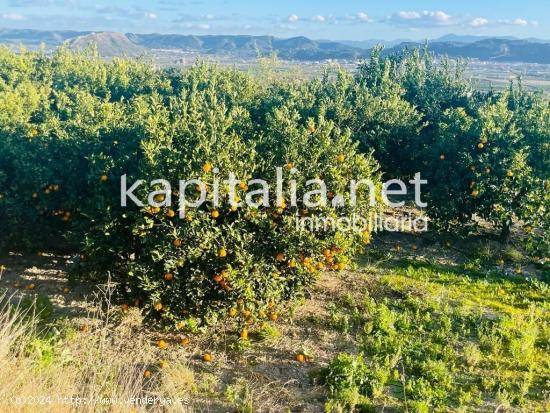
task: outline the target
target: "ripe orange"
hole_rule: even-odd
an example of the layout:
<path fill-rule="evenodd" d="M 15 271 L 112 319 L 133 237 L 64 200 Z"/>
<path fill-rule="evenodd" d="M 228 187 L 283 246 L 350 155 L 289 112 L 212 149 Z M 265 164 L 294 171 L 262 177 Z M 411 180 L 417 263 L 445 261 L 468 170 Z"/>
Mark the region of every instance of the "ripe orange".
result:
<path fill-rule="evenodd" d="M 157 301 L 154 305 L 154 309 L 157 311 L 161 311 L 163 307 L 162 303 L 158 302 Z"/>
<path fill-rule="evenodd" d="M 477 197 L 479 195 L 479 191 L 477 190 L 475 190 L 471 192 L 471 196 L 473 197 Z"/>
<path fill-rule="evenodd" d="M 507 173 L 507 177 L 513 177 L 514 175 L 512 171 L 510 170 L 508 170 Z"/>
<path fill-rule="evenodd" d="M 480 142 L 479 144 L 478 142 L 477 148 L 481 150 L 482 149 L 484 148 L 484 144 Z"/>
<path fill-rule="evenodd" d="M 185 336 L 183 336 L 180 340 L 180 344 L 184 346 L 186 346 L 190 344 L 190 340 L 189 337 Z"/>
<path fill-rule="evenodd" d="M 163 350 L 167 348 L 168 347 L 168 343 L 161 339 L 161 341 L 160 339 L 157 343 L 158 348 Z"/>
<path fill-rule="evenodd" d="M 240 189 L 244 191 L 246 191 L 248 188 L 248 186 L 246 182 L 244 181 L 240 181 L 239 186 Z"/>
<path fill-rule="evenodd" d="M 211 217 L 215 219 L 219 217 L 220 215 L 218 210 L 214 210 L 212 211 L 211 212 Z"/>
<path fill-rule="evenodd" d="M 237 313 L 237 309 L 235 308 L 230 308 L 228 311 L 228 315 L 231 317 L 235 317 Z"/>
<path fill-rule="evenodd" d="M 290 162 L 286 164 L 285 167 L 288 170 L 292 169 L 294 166 L 295 165 L 291 162 Z"/>
<path fill-rule="evenodd" d="M 272 321 L 277 321 L 278 317 L 278 314 L 274 312 L 269 314 L 269 319 Z"/>
<path fill-rule="evenodd" d="M 203 164 L 202 169 L 205 173 L 208 173 L 212 171 L 213 167 L 210 163 L 207 162 Z"/>
<path fill-rule="evenodd" d="M 282 253 L 278 253 L 276 256 L 276 260 L 279 262 L 281 262 L 285 260 L 285 255 Z"/>
<path fill-rule="evenodd" d="M 220 283 L 223 279 L 222 275 L 216 274 L 213 278 L 215 282 Z"/>
<path fill-rule="evenodd" d="M 302 363 L 306 361 L 305 355 L 301 354 L 296 354 L 295 359 L 297 362 Z"/>
<path fill-rule="evenodd" d="M 243 340 L 248 340 L 248 331 L 247 329 L 243 329 L 240 334 L 240 338 Z"/>
<path fill-rule="evenodd" d="M 173 279 L 173 274 L 169 272 L 164 274 L 164 280 L 167 281 L 172 281 Z"/>
<path fill-rule="evenodd" d="M 145 370 L 147 371 L 144 371 L 143 376 L 146 378 L 150 378 L 152 374 L 149 370 Z"/>
<path fill-rule="evenodd" d="M 183 242 L 179 239 L 175 239 L 173 242 L 173 245 L 176 247 L 181 247 L 182 243 Z"/>
<path fill-rule="evenodd" d="M 345 155 L 343 154 L 339 154 L 337 157 L 337 161 L 341 163 L 343 163 L 345 160 Z"/>
<path fill-rule="evenodd" d="M 102 182 L 107 182 L 108 180 L 108 176 L 104 174 L 105 175 L 101 175 L 100 180 Z"/>
<path fill-rule="evenodd" d="M 67 287 L 66 286 L 63 290 L 63 291 L 64 294 L 68 294 L 70 291 L 71 290 Z"/>
<path fill-rule="evenodd" d="M 211 362 L 213 359 L 213 355 L 210 353 L 206 353 L 202 356 L 202 360 L 205 362 Z"/>
<path fill-rule="evenodd" d="M 223 258 L 227 256 L 227 252 L 226 249 L 222 248 L 218 250 L 218 257 Z"/>
<path fill-rule="evenodd" d="M 28 284 L 26 287 L 26 289 L 31 290 L 33 290 L 35 288 L 35 284 L 31 283 L 32 284 Z"/>
<path fill-rule="evenodd" d="M 176 214 L 174 213 L 176 212 L 171 209 L 168 209 L 166 213 L 166 214 L 169 218 L 173 218 Z"/>

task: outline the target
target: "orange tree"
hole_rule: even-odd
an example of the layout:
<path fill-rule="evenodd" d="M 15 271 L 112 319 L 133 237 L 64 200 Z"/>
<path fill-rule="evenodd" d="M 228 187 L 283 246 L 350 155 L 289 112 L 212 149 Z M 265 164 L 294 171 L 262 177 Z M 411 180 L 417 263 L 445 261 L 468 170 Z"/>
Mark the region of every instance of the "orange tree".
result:
<path fill-rule="evenodd" d="M 509 97 L 506 93 L 486 102 L 481 106 L 475 116 L 470 116 L 461 108 L 446 110 L 437 127 L 437 141 L 424 154 L 427 160 L 426 177 L 428 181 L 428 212 L 437 225 L 447 229 L 456 228 L 463 229 L 475 224 L 474 216 L 478 216 L 492 223 L 501 230 L 501 236 L 507 237 L 514 219 L 520 216 L 521 212 L 531 193 L 535 190 L 532 169 L 528 161 L 528 150 L 525 144 L 525 139 L 517 125 L 513 111 L 509 107 Z"/>
<path fill-rule="evenodd" d="M 129 184 L 138 179 L 163 178 L 171 183 L 172 192 L 154 198 L 161 203 L 178 191 L 178 180 L 200 179 L 206 190 L 206 202 L 196 208 L 187 208 L 183 220 L 178 217 L 178 205 L 116 207 L 120 197 L 118 184 L 100 186 L 106 191 L 94 217 L 94 227 L 86 236 L 82 265 L 84 271 L 103 277 L 108 270 L 120 284 L 123 298 L 143 306 L 150 316 L 179 327 L 187 320 L 194 325 L 197 319 L 211 323 L 223 316 L 240 317 L 242 323 L 252 323 L 263 318 L 276 319 L 278 305 L 301 293 L 315 282 L 317 272 L 322 269 L 344 269 L 353 255 L 371 238 L 367 226 L 356 233 L 330 226 L 302 227 L 296 222 L 311 217 L 329 218 L 350 217 L 353 213 L 366 218 L 374 210 L 364 189 L 355 208 L 347 204 L 337 208 L 325 204 L 310 208 L 298 201 L 294 206 L 287 181 L 295 177 L 297 184 L 297 200 L 301 200 L 305 192 L 315 188 L 305 186 L 306 179 L 320 178 L 328 185 L 329 200 L 348 191 L 350 179 L 371 179 L 380 188 L 376 161 L 358 152 L 348 133 L 342 131 L 321 116 L 304 121 L 292 107 L 291 99 L 282 104 L 258 105 L 262 96 L 253 79 L 230 72 L 199 66 L 188 73 L 188 78 L 177 78 L 179 93 L 165 98 L 155 95 L 135 98 L 129 102 L 128 121 L 139 135 L 139 149 L 132 156 L 133 164 L 126 173 Z M 250 179 L 264 179 L 270 186 L 266 205 L 252 207 L 245 202 L 248 192 L 259 189 Z M 274 197 L 276 167 L 283 167 L 285 182 L 282 201 Z M 230 187 L 223 182 L 232 172 L 239 180 L 236 190 L 241 206 L 230 203 Z M 123 172 L 115 160 L 104 168 L 108 176 L 117 177 Z M 194 199 L 202 188 L 191 185 L 185 192 L 187 199 Z M 143 201 L 154 186 L 142 186 L 135 192 Z M 257 118 L 261 106 L 263 122 L 257 124 L 250 112 L 251 105 Z M 214 202 L 215 180 L 219 181 L 219 203 Z M 240 82 L 244 87 L 235 87 L 234 82 Z"/>

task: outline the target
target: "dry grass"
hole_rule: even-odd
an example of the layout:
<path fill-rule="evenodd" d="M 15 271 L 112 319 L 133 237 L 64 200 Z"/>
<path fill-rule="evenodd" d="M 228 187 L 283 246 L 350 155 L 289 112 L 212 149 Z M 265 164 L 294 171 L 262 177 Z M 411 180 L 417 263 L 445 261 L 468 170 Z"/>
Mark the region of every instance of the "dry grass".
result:
<path fill-rule="evenodd" d="M 140 323 L 140 317 L 137 313 L 116 321 L 110 318 L 117 312 L 109 306 L 109 291 L 104 291 L 100 295 L 104 305 L 97 306 L 98 310 L 78 331 L 73 331 L 58 341 L 51 330 L 46 331 L 39 314 L 34 313 L 32 307 L 25 309 L 20 305 L 11 303 L 5 295 L 0 298 L 0 365 L 2 369 L 0 376 L 0 411 L 21 412 L 107 412 L 150 411 L 187 412 L 191 409 L 178 400 L 189 397 L 194 381 L 193 372 L 186 367 L 185 361 L 160 363 L 156 361 L 154 349 L 141 334 L 134 334 Z M 140 406 L 127 401 L 145 397 L 157 398 L 156 403 Z M 172 405 L 161 406 L 161 400 L 172 400 Z M 146 371 L 150 373 L 150 377 L 143 376 Z"/>

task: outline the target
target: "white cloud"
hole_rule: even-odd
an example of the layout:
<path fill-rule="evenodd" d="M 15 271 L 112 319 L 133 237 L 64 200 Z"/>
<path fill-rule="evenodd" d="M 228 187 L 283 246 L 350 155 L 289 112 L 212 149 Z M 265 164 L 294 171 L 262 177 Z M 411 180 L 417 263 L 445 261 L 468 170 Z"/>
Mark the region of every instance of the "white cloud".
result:
<path fill-rule="evenodd" d="M 208 30 L 210 29 L 210 25 L 206 24 L 199 24 L 197 27 L 202 30 Z"/>
<path fill-rule="evenodd" d="M 419 19 L 421 18 L 421 14 L 417 12 L 411 11 L 401 11 L 397 13 L 397 15 L 398 17 L 405 20 Z"/>
<path fill-rule="evenodd" d="M 147 12 L 145 13 L 145 17 L 152 20 L 156 20 L 157 19 L 157 15 L 153 13 Z"/>
<path fill-rule="evenodd" d="M 389 18 L 389 22 L 397 25 L 415 27 L 424 27 L 445 26 L 454 24 L 453 17 L 450 15 L 442 11 L 429 11 L 426 10 L 422 11 L 400 11 L 394 14 Z"/>
<path fill-rule="evenodd" d="M 25 17 L 23 15 L 15 13 L 4 13 L 0 15 L 1 19 L 5 20 L 20 21 L 25 19 Z"/>
<path fill-rule="evenodd" d="M 312 21 L 319 22 L 325 22 L 326 20 L 327 19 L 323 16 L 321 15 L 317 15 L 312 17 Z"/>
<path fill-rule="evenodd" d="M 288 16 L 287 21 L 291 23 L 295 23 L 298 22 L 299 18 L 296 14 L 292 14 Z"/>
<path fill-rule="evenodd" d="M 529 24 L 528 21 L 525 20 L 520 18 L 516 18 L 510 23 L 513 25 L 521 26 L 525 26 Z"/>
<path fill-rule="evenodd" d="M 487 18 L 477 17 L 470 22 L 470 26 L 475 27 L 481 27 L 486 25 L 489 24 L 489 20 L 485 19 Z"/>
<path fill-rule="evenodd" d="M 515 18 L 517 19 L 510 20 L 504 19 L 506 20 L 498 20 L 497 23 L 501 25 L 524 26 L 526 26 L 530 25 L 534 26 L 538 26 L 538 21 L 528 21 L 522 18 Z"/>
<path fill-rule="evenodd" d="M 358 12 L 356 16 L 359 21 L 366 22 L 370 22 L 371 20 L 367 13 L 363 12 Z"/>

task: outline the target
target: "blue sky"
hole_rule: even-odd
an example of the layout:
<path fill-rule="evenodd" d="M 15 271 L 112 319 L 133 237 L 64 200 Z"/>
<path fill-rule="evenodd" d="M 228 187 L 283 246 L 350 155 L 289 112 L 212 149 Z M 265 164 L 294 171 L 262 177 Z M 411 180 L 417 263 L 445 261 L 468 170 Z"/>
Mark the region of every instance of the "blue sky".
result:
<path fill-rule="evenodd" d="M 388 0 L 384 1 L 350 0 L 293 1 L 289 0 L 264 1 L 220 0 L 160 0 L 150 1 L 128 0 L 0 0 L 0 28 L 62 29 L 150 33 L 219 34 L 267 34 L 283 37 L 289 37 L 302 35 L 318 39 L 351 40 L 408 38 L 415 39 L 433 38 L 449 33 L 483 35 L 508 35 L 520 37 L 550 38 L 550 4 L 543 5 L 548 0 L 514 0 L 486 1 L 481 0 L 441 1 L 420 1 Z"/>

